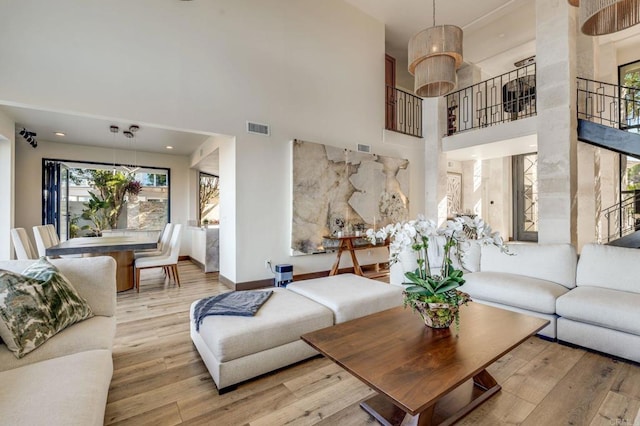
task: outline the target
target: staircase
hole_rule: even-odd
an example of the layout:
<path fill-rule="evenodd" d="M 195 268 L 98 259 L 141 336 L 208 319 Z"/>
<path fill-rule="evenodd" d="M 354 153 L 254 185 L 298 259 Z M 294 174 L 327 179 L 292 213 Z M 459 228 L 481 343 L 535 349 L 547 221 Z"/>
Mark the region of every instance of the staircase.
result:
<path fill-rule="evenodd" d="M 610 245 L 626 247 L 640 248 L 640 191 L 623 191 L 622 195 L 626 198 L 621 202 L 602 211 L 602 216 L 606 224 L 605 236 L 607 235 L 605 242 Z"/>
<path fill-rule="evenodd" d="M 640 114 L 640 90 L 633 88 L 615 85 L 607 83 L 578 78 L 577 87 L 578 140 L 595 146 L 640 159 L 640 122 L 638 118 Z M 602 211 L 602 216 L 606 222 L 606 244 L 618 246 L 640 248 L 640 191 L 622 191 L 622 195 L 626 197 L 621 202 Z"/>

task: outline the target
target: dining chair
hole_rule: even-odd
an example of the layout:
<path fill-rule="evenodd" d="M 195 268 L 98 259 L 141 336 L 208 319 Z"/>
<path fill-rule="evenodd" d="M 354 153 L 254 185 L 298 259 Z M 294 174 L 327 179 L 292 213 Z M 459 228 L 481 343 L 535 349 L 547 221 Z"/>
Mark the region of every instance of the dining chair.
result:
<path fill-rule="evenodd" d="M 17 260 L 22 260 L 37 259 L 38 255 L 31 244 L 30 240 L 26 231 L 24 228 L 16 228 L 11 230 L 11 236 L 14 247 L 16 254 Z"/>
<path fill-rule="evenodd" d="M 159 241 L 159 246 L 157 250 L 150 250 L 140 251 L 134 252 L 134 257 L 135 259 L 147 257 L 158 256 L 166 256 L 170 249 L 170 243 L 174 225 L 170 223 L 167 223 L 164 228 Z"/>
<path fill-rule="evenodd" d="M 135 272 L 134 285 L 139 293 L 140 281 L 140 271 L 143 269 L 157 268 L 162 267 L 165 271 L 169 280 L 173 279 L 178 286 L 180 286 L 180 281 L 177 267 L 181 241 L 181 234 L 182 224 L 175 224 L 173 228 L 169 245 L 169 252 L 165 255 L 138 258 L 134 260 L 134 266 Z"/>
<path fill-rule="evenodd" d="M 60 243 L 60 242 L 55 226 L 52 224 L 47 224 L 43 226 L 48 230 L 50 239 L 52 243 L 52 245 L 56 245 Z"/>
<path fill-rule="evenodd" d="M 38 255 L 41 257 L 46 256 L 46 249 L 56 244 L 53 242 L 50 230 L 46 225 L 39 225 L 37 226 L 33 226 L 34 239 L 35 239 Z"/>

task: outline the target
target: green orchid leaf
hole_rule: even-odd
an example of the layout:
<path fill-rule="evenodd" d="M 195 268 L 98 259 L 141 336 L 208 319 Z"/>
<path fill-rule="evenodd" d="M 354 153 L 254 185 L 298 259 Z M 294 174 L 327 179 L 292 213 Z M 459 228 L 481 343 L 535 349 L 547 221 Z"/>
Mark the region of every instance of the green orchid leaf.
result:
<path fill-rule="evenodd" d="M 437 294 L 441 294 L 459 287 L 459 284 L 456 282 L 450 282 L 450 283 L 446 285 L 441 287 L 437 290 Z"/>

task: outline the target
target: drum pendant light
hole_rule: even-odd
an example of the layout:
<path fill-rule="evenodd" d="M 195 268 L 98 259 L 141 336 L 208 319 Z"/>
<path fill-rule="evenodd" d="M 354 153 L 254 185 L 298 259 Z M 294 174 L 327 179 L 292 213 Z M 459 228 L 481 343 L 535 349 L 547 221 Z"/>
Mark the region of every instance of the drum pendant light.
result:
<path fill-rule="evenodd" d="M 416 95 L 423 97 L 439 97 L 451 92 L 456 86 L 457 80 L 456 71 L 462 63 L 462 52 L 463 32 L 461 28 L 453 25 L 435 25 L 435 0 L 433 0 L 433 26 L 417 33 L 410 39 L 408 47 L 408 70 L 415 78 L 414 89 Z"/>
<path fill-rule="evenodd" d="M 608 34 L 623 30 L 640 23 L 640 0 L 583 0 L 579 2 L 579 20 L 581 32 L 587 35 L 595 36 Z"/>

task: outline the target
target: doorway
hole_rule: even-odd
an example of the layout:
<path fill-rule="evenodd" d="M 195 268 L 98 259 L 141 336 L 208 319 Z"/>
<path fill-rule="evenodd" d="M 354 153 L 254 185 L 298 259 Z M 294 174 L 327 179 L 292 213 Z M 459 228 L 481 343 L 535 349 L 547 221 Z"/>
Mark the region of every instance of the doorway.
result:
<path fill-rule="evenodd" d="M 514 220 L 514 239 L 517 241 L 527 241 L 538 242 L 538 197 L 537 174 L 537 152 L 513 156 L 513 164 L 514 212 L 513 216 Z"/>

